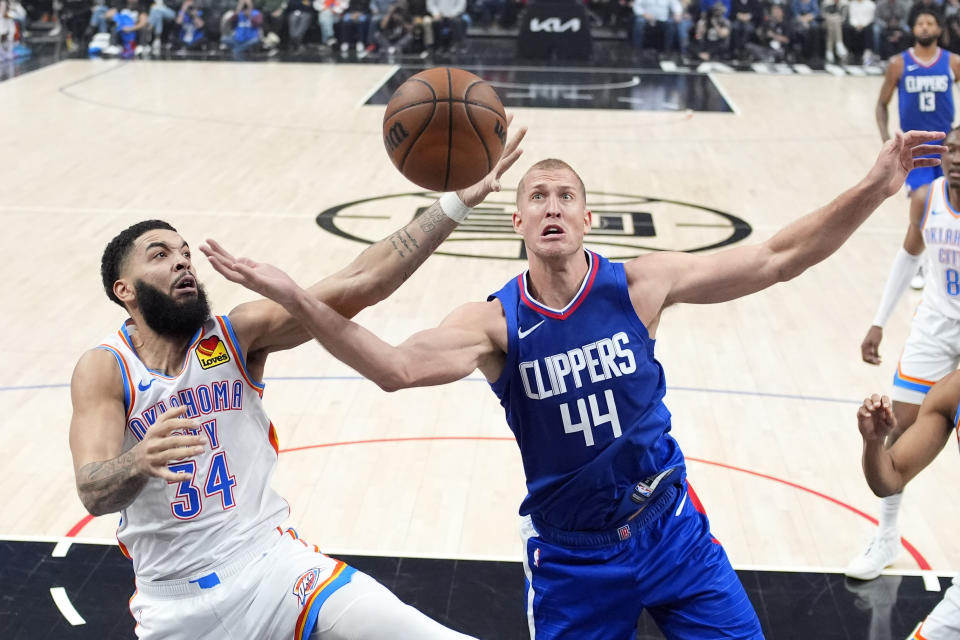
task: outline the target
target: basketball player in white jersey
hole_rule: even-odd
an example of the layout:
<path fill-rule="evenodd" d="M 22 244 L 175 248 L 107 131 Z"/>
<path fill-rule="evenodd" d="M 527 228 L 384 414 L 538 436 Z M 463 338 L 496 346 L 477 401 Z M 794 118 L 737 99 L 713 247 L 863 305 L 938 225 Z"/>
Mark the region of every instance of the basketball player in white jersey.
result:
<path fill-rule="evenodd" d="M 121 511 L 118 539 L 122 551 L 132 559 L 137 589 L 130 603 L 138 638 L 171 640 L 224 639 L 450 639 L 467 637 L 444 627 L 403 603 L 371 578 L 323 554 L 283 526 L 290 509 L 269 485 L 279 453 L 276 433 L 261 404 L 263 371 L 268 353 L 304 344 L 311 335 L 277 303 L 265 299 L 241 305 L 225 316 L 211 316 L 204 291 L 193 269 L 190 247 L 169 224 L 154 220 L 132 226 L 110 241 L 102 259 L 102 279 L 108 297 L 128 311 L 130 318 L 100 345 L 81 356 L 71 382 L 73 408 L 70 435 L 78 492 L 84 505 L 93 516 Z M 522 129 L 509 141 L 495 169 L 481 182 L 456 194 L 447 194 L 410 224 L 363 252 L 349 266 L 311 287 L 309 294 L 350 316 L 388 296 L 430 255 L 474 206 L 499 187 L 499 177 L 519 158 Z"/>
<path fill-rule="evenodd" d="M 878 352 L 884 325 L 908 285 L 925 249 L 927 282 L 894 376 L 893 408 L 900 426 L 889 434 L 887 445 L 892 446 L 907 427 L 913 424 L 925 395 L 935 383 L 960 365 L 960 219 L 957 210 L 960 206 L 960 130 L 953 129 L 944 142 L 949 151 L 941 157 L 944 176 L 915 190 L 911 195 L 910 218 L 905 237 L 887 281 L 878 311 L 861 347 L 863 360 L 875 364 L 882 362 Z M 870 580 L 877 577 L 884 568 L 895 561 L 901 551 L 897 519 L 902 494 L 895 493 L 882 499 L 878 531 L 865 550 L 848 564 L 844 574 L 855 579 Z"/>
<path fill-rule="evenodd" d="M 957 403 L 960 398 L 960 372 L 952 372 L 934 385 L 923 400 L 914 423 L 909 425 L 900 424 L 889 397 L 876 394 L 866 398 L 857 415 L 859 429 L 863 439 L 863 470 L 869 486 L 877 496 L 887 496 L 902 492 L 906 484 L 932 462 L 948 441 L 952 433 L 956 433 L 960 445 L 960 410 Z M 956 576 L 941 601 L 911 635 L 909 640 L 955 640 L 960 637 L 960 576 Z M 903 434 L 892 446 L 888 446 L 889 436 L 899 429 Z"/>

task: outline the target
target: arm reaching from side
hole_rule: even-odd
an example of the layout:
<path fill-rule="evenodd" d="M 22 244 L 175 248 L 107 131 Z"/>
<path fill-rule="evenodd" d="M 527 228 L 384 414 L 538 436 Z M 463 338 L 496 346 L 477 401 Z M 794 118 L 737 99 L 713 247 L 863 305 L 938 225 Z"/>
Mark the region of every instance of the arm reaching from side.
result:
<path fill-rule="evenodd" d="M 923 401 L 915 423 L 907 428 L 891 447 L 884 448 L 885 437 L 897 426 L 890 399 L 886 396 L 875 394 L 865 399 L 857 413 L 858 425 L 863 441 L 862 465 L 865 477 L 872 491 L 882 497 L 901 492 L 909 481 L 930 464 L 946 443 L 954 426 L 954 416 L 957 411 L 957 401 L 960 396 L 960 372 L 953 372 L 932 387 Z"/>
<path fill-rule="evenodd" d="M 479 368 L 489 380 L 496 379 L 502 369 L 506 342 L 506 325 L 499 302 L 468 303 L 456 309 L 436 328 L 417 333 L 398 346 L 391 345 L 357 323 L 346 318 L 299 286 L 282 270 L 272 265 L 243 258 L 232 260 L 220 245 L 210 245 L 209 250 L 213 267 L 229 280 L 245 286 L 282 306 L 334 356 L 386 390 L 393 391 L 404 388 L 445 384 L 462 378 Z"/>
<path fill-rule="evenodd" d="M 883 201 L 900 190 L 908 172 L 914 168 L 940 165 L 940 159 L 920 156 L 946 153 L 946 147 L 929 143 L 944 138 L 943 132 L 911 131 L 905 134 L 898 134 L 884 145 L 873 167 L 861 181 L 826 205 L 792 222 L 763 243 L 730 249 L 707 255 L 670 252 L 651 253 L 632 260 L 626 266 L 632 297 L 642 320 L 653 323 L 664 307 L 677 303 L 717 303 L 755 293 L 776 283 L 792 279 L 835 252 Z"/>

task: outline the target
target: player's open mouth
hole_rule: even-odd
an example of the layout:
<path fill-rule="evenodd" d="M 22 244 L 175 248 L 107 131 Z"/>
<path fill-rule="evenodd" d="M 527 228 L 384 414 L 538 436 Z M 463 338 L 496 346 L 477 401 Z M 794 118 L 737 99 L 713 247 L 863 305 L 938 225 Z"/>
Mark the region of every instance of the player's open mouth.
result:
<path fill-rule="evenodd" d="M 557 225 L 547 225 L 541 233 L 541 237 L 544 237 L 556 235 L 563 235 L 564 233 L 563 229 Z"/>
<path fill-rule="evenodd" d="M 196 292 L 197 290 L 196 280 L 191 276 L 183 276 L 174 286 L 174 291 L 183 291 Z"/>

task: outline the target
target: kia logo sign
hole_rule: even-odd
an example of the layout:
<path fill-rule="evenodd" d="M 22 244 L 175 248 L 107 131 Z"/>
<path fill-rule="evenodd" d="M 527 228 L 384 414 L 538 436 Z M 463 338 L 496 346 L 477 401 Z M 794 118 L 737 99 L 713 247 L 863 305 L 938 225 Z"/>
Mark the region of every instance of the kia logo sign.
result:
<path fill-rule="evenodd" d="M 561 33 L 569 31 L 576 32 L 580 31 L 581 26 L 581 22 L 579 18 L 573 18 L 565 22 L 561 22 L 561 19 L 557 17 L 551 17 L 540 20 L 535 17 L 530 20 L 529 27 L 531 32 Z"/>

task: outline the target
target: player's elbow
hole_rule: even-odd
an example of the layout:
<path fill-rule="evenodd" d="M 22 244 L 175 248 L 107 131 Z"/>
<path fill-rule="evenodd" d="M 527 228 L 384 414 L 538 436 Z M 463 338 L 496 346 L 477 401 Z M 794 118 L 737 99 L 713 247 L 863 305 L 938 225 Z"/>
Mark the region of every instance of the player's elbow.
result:
<path fill-rule="evenodd" d="M 381 370 L 374 381 L 384 392 L 392 393 L 413 386 L 413 378 L 410 367 L 408 367 L 399 353 L 395 353 L 388 360 L 385 367 Z"/>
<path fill-rule="evenodd" d="M 902 492 L 904 487 L 902 482 L 898 479 L 895 481 L 889 478 L 885 479 L 867 477 L 868 485 L 873 493 L 878 497 L 883 498 L 891 496 Z"/>
<path fill-rule="evenodd" d="M 81 489 L 77 491 L 81 502 L 88 513 L 92 516 L 97 517 L 111 513 L 112 510 L 108 509 L 106 504 L 102 501 L 97 499 L 95 495 L 94 495 Z"/>

